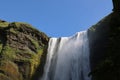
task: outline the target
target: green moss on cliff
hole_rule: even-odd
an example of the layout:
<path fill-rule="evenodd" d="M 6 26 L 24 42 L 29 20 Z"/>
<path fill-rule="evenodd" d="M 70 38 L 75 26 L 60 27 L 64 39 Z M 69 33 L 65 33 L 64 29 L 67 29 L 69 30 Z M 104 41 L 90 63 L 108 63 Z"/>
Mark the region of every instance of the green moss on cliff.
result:
<path fill-rule="evenodd" d="M 5 80 L 31 80 L 31 77 L 34 80 L 33 75 L 36 74 L 36 71 L 39 66 L 40 65 L 44 63 L 41 63 L 43 54 L 46 55 L 46 52 L 44 51 L 46 48 L 48 42 L 48 38 L 44 33 L 39 31 L 35 29 L 30 25 L 29 24 L 16 22 L 10 23 L 4 21 L 0 21 L 0 79 Z M 45 55 L 44 58 L 46 57 Z M 43 64 L 42 67 L 44 66 Z M 42 73 L 41 71 L 40 74 Z"/>
<path fill-rule="evenodd" d="M 1 22 L 0 20 L 0 27 L 6 27 L 10 24 L 7 22 Z"/>
<path fill-rule="evenodd" d="M 15 49 L 14 49 L 9 46 L 5 46 L 2 51 L 2 55 L 4 59 L 6 59 L 11 60 L 15 58 Z"/>
<path fill-rule="evenodd" d="M 19 74 L 18 67 L 16 66 L 17 65 L 12 62 L 8 60 L 2 60 L 0 64 L 1 64 L 0 67 L 0 69 L 1 73 L 2 71 L 1 76 L 3 72 L 3 76 L 5 76 L 6 78 L 6 75 L 9 79 L 16 80 L 22 80 L 21 74 Z M 4 79 L 3 78 L 3 80 L 4 80 Z"/>

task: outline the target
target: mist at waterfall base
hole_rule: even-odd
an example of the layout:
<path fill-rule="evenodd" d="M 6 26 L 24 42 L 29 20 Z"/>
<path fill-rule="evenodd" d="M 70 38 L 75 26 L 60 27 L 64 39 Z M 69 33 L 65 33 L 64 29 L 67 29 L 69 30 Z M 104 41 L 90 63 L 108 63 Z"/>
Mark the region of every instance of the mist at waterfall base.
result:
<path fill-rule="evenodd" d="M 39 80 L 91 80 L 91 79 L 88 75 L 90 71 L 89 62 L 89 48 L 88 44 L 87 31 L 81 31 L 83 32 L 79 32 L 73 36 L 69 37 L 55 38 L 50 38 L 48 49 L 47 58 L 45 66 L 43 75 L 41 79 Z"/>

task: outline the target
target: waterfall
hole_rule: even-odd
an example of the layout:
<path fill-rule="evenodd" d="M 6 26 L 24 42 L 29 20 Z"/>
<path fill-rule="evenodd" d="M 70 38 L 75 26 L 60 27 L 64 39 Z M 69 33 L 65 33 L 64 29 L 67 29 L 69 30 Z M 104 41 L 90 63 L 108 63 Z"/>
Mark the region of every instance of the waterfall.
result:
<path fill-rule="evenodd" d="M 91 80 L 91 79 L 88 75 L 90 71 L 89 62 L 89 48 L 88 44 L 87 31 L 81 31 L 83 32 L 79 32 L 75 35 L 70 37 L 54 38 L 51 38 L 49 42 L 49 44 L 47 58 L 44 70 L 44 72 L 43 77 L 39 80 Z"/>

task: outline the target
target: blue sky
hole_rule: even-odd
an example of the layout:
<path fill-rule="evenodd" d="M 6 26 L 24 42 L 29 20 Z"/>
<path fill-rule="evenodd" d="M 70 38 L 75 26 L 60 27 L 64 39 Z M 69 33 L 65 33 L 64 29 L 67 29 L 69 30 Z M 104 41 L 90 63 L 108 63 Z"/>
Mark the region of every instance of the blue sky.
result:
<path fill-rule="evenodd" d="M 95 24 L 101 19 L 107 15 L 112 12 L 112 0 L 2 0 L 0 3 L 0 19 L 2 19 L 11 22 L 15 21 L 18 22 L 26 22 L 32 25 L 39 30 L 45 32 L 48 36 L 53 37 L 71 36 L 77 32 L 88 29 L 90 27 Z"/>

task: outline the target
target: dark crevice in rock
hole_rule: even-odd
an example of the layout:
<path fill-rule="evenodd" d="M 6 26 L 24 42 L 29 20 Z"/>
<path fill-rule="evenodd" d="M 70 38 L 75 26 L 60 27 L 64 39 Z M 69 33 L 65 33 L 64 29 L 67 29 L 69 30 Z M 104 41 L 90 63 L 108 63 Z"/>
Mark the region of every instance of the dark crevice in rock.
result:
<path fill-rule="evenodd" d="M 5 75 L 5 72 L 2 70 L 0 70 L 0 74 L 1 73 Z"/>
<path fill-rule="evenodd" d="M 0 28 L 0 39 L 2 47 L 1 45 L 0 59 L 1 57 L 2 59 L 2 53 L 4 49 L 5 45 L 6 47 L 7 39 L 6 35 L 7 36 L 6 28 Z"/>

